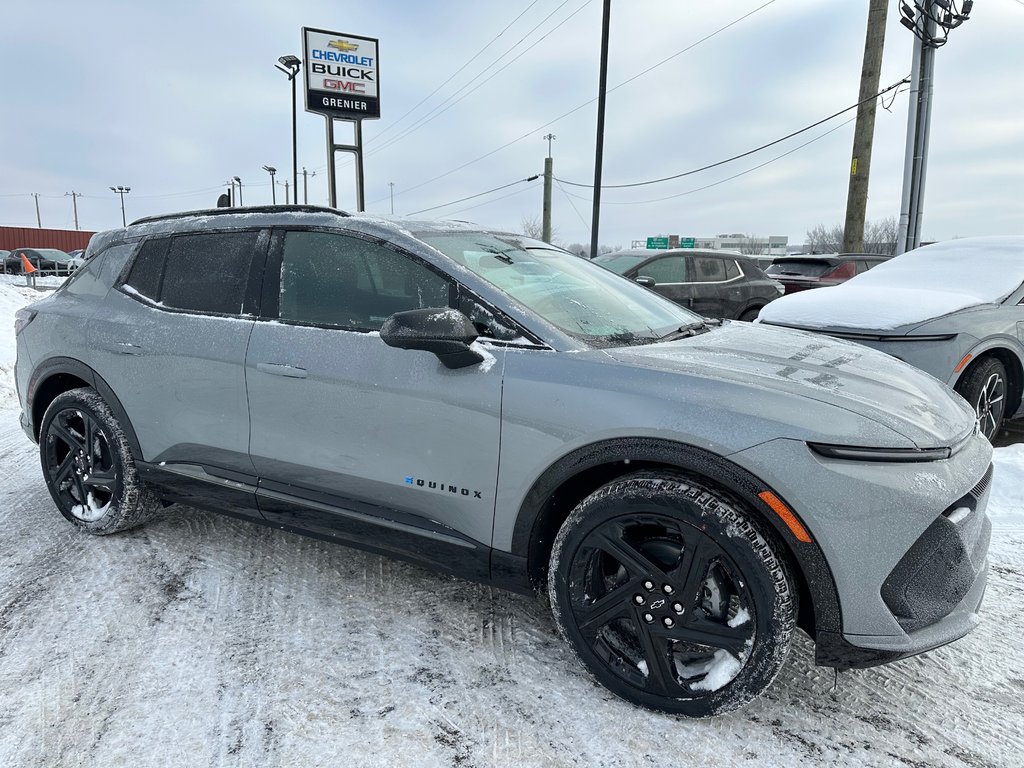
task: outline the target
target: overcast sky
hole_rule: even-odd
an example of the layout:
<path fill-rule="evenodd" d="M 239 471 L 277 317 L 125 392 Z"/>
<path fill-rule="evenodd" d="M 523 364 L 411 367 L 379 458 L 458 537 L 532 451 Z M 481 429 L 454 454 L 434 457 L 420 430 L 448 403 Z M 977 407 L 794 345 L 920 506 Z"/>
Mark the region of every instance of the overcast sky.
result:
<path fill-rule="evenodd" d="M 272 66 L 281 54 L 302 54 L 301 26 L 379 38 L 382 119 L 364 122 L 367 211 L 389 213 L 392 182 L 396 215 L 431 208 L 541 173 L 551 132 L 556 178 L 592 184 L 602 4 L 599 0 L 516 0 L 505 4 L 457 0 L 234 2 L 91 0 L 87 2 L 5 2 L 0 37 L 4 65 L 0 71 L 0 225 L 36 226 L 35 192 L 45 228 L 74 228 L 70 191 L 82 193 L 77 206 L 82 230 L 120 226 L 121 211 L 114 184 L 132 187 L 125 200 L 128 218 L 212 206 L 232 175 L 242 177 L 244 204 L 269 204 L 272 192 L 263 164 L 279 168 L 279 182 L 291 173 L 290 89 L 286 78 Z M 741 153 L 808 125 L 857 102 L 868 3 L 836 0 L 612 0 L 609 89 L 678 53 L 674 58 L 608 94 L 603 183 L 629 183 L 677 174 Z M 977 0 L 971 17 L 936 54 L 934 105 L 923 224 L 924 239 L 990 234 L 1024 234 L 1024 0 Z M 749 158 L 670 182 L 602 193 L 601 243 L 623 245 L 656 233 L 700 236 L 728 233 L 783 235 L 798 244 L 811 226 L 843 222 L 853 130 L 851 113 Z M 909 94 L 901 92 L 878 111 L 867 218 L 899 215 Z M 543 185 L 538 180 L 423 214 L 519 230 L 523 218 L 540 217 Z M 309 203 L 327 203 L 325 120 L 301 109 L 298 119 L 299 165 L 317 173 L 309 179 Z M 590 242 L 591 190 L 559 183 L 554 190 L 553 221 L 559 241 Z M 889 14 L 881 79 L 883 88 L 910 74 L 913 40 L 892 2 Z M 339 207 L 355 209 L 352 164 L 338 155 Z M 422 105 L 415 106 L 489 44 L 482 53 Z M 351 129 L 338 123 L 337 142 L 350 141 Z"/>

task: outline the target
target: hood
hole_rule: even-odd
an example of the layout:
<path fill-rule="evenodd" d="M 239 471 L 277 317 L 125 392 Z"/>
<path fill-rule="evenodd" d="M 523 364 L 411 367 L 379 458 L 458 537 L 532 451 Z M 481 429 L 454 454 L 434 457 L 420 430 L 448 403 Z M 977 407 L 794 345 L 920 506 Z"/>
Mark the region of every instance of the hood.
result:
<path fill-rule="evenodd" d="M 872 420 L 902 435 L 919 448 L 950 447 L 973 430 L 977 419 L 967 404 L 940 381 L 890 356 L 864 346 L 814 334 L 733 322 L 698 336 L 660 344 L 604 350 L 614 358 L 626 364 L 728 382 L 809 399 L 840 408 Z"/>
<path fill-rule="evenodd" d="M 990 303 L 976 296 L 951 290 L 942 290 L 866 285 L 849 282 L 824 290 L 787 295 L 767 305 L 759 314 L 759 322 L 816 329 L 870 331 L 891 331 L 912 326 L 968 308 Z"/>

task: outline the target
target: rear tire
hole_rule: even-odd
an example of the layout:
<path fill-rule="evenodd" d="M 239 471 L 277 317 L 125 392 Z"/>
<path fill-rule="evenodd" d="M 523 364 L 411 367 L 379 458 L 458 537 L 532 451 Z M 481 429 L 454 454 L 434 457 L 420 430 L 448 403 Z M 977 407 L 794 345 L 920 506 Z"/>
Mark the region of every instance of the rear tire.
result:
<path fill-rule="evenodd" d="M 1005 368 L 1001 361 L 993 357 L 987 357 L 975 363 L 957 383 L 955 388 L 957 392 L 967 400 L 978 417 L 982 433 L 992 442 L 1001 427 L 1006 412 L 1007 376 Z"/>
<path fill-rule="evenodd" d="M 81 529 L 94 534 L 110 534 L 140 525 L 162 508 L 158 495 L 140 480 L 126 435 L 106 402 L 91 387 L 66 391 L 55 398 L 46 410 L 41 426 L 39 444 L 42 469 L 50 493 L 62 515 Z"/>
<path fill-rule="evenodd" d="M 735 709 L 752 700 L 771 684 L 786 658 L 796 617 L 796 599 L 788 569 L 751 513 L 728 494 L 679 474 L 643 472 L 615 480 L 589 496 L 571 513 L 555 539 L 549 569 L 549 594 L 556 624 L 584 667 L 604 686 L 624 699 L 650 709 L 693 717 L 704 717 Z"/>
<path fill-rule="evenodd" d="M 753 322 L 758 316 L 761 308 L 752 308 L 743 312 L 738 319 L 744 322 Z"/>

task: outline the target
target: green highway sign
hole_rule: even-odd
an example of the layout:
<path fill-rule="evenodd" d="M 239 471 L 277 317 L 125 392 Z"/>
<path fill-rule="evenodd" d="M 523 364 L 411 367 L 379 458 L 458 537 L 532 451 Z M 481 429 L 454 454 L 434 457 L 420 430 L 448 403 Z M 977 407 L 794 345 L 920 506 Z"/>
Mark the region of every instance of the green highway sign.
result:
<path fill-rule="evenodd" d="M 647 249 L 668 249 L 668 237 L 647 237 Z"/>
<path fill-rule="evenodd" d="M 689 237 L 691 238 L 680 238 L 679 245 L 680 248 L 687 248 L 691 249 L 695 248 L 695 238 Z"/>

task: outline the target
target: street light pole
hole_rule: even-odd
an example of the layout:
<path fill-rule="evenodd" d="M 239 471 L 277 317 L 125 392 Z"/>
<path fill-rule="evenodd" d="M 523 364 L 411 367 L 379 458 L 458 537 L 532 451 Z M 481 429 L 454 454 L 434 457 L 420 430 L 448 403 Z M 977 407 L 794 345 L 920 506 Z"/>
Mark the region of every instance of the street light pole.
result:
<path fill-rule="evenodd" d="M 241 207 L 243 206 L 242 195 L 242 182 L 239 176 L 234 176 L 233 178 L 234 182 L 238 184 L 238 206 Z"/>
<path fill-rule="evenodd" d="M 392 216 L 394 213 L 394 204 L 393 199 L 394 195 L 393 193 L 394 183 L 389 181 L 390 194 L 391 212 Z"/>
<path fill-rule="evenodd" d="M 277 169 L 271 166 L 265 165 L 264 164 L 263 169 L 269 173 L 271 182 L 272 198 L 272 204 L 276 206 L 276 198 L 275 175 Z"/>
<path fill-rule="evenodd" d="M 110 190 L 119 195 L 121 200 L 122 220 L 123 226 L 126 226 L 126 220 L 124 202 L 124 195 L 130 192 L 130 187 L 119 186 L 115 187 L 111 185 Z"/>
<path fill-rule="evenodd" d="M 304 166 L 302 172 L 303 178 L 304 204 L 308 204 L 308 176 L 316 177 L 316 171 L 309 172 Z M 296 204 L 297 202 L 297 187 L 296 189 Z"/>
<path fill-rule="evenodd" d="M 298 170 L 297 161 L 297 137 L 296 78 L 301 65 L 301 60 L 293 54 L 279 57 L 279 63 L 275 67 L 286 74 L 291 83 L 292 97 L 292 139 L 293 171 L 292 188 L 297 191 L 298 186 L 297 181 Z"/>

